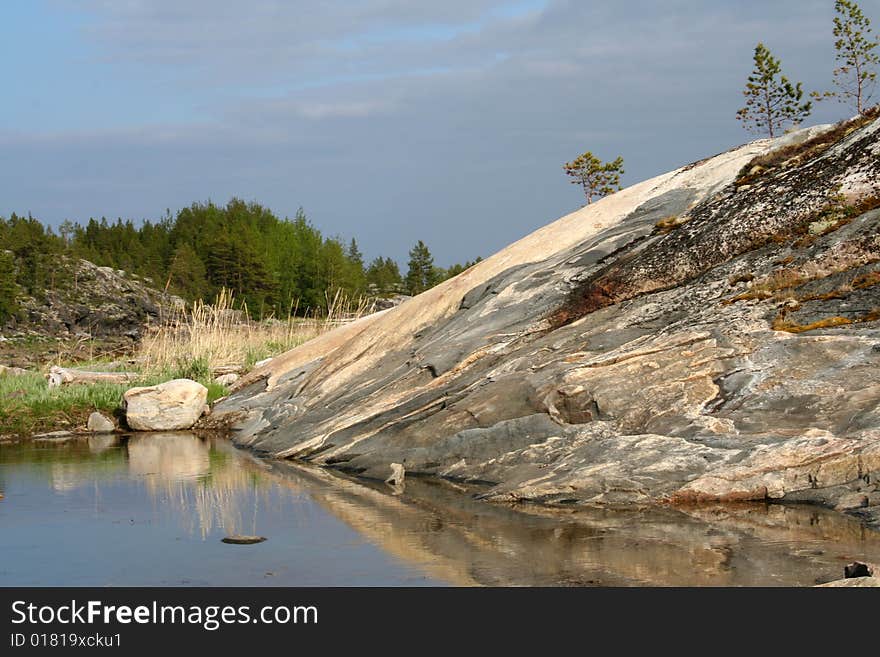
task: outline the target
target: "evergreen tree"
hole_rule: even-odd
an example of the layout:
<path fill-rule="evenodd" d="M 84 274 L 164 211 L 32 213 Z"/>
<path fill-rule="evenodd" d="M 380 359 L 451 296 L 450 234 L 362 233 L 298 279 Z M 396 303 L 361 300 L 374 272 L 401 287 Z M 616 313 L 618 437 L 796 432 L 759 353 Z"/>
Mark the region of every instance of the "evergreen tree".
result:
<path fill-rule="evenodd" d="M 582 186 L 586 198 L 587 204 L 591 204 L 594 198 L 606 196 L 620 190 L 620 176 L 625 173 L 623 166 L 623 158 L 619 157 L 611 162 L 603 162 L 588 151 L 571 162 L 566 163 L 563 167 L 567 175 L 572 178 L 571 183 Z"/>
<path fill-rule="evenodd" d="M 362 295 L 366 290 L 366 274 L 364 265 L 363 256 L 358 247 L 356 240 L 352 238 L 349 244 L 346 254 L 349 272 L 347 278 L 347 284 L 348 290 L 351 294 Z"/>
<path fill-rule="evenodd" d="M 756 134 L 767 133 L 770 138 L 775 137 L 787 124 L 798 124 L 808 117 L 812 109 L 811 101 L 801 103 L 803 92 L 801 83 L 792 84 L 785 76 L 781 75 L 781 64 L 763 43 L 758 43 L 754 53 L 754 69 L 747 82 L 746 89 L 742 92 L 746 99 L 746 106 L 737 112 L 737 117 L 746 129 Z"/>
<path fill-rule="evenodd" d="M 17 303 L 18 287 L 16 284 L 16 269 L 14 259 L 12 253 L 7 251 L 0 251 L 0 323 L 4 322 L 17 313 L 19 308 Z"/>
<path fill-rule="evenodd" d="M 837 0 L 835 4 L 837 15 L 834 19 L 833 34 L 835 38 L 836 59 L 841 64 L 833 71 L 833 79 L 838 91 L 828 92 L 821 95 L 817 93 L 811 95 L 816 99 L 835 97 L 841 102 L 849 105 L 860 114 L 864 114 L 868 111 L 877 78 L 876 68 L 880 62 L 880 57 L 874 51 L 880 43 L 880 39 L 871 36 L 871 22 L 863 13 L 857 3 L 846 0 Z"/>
<path fill-rule="evenodd" d="M 432 287 L 435 283 L 433 258 L 427 246 L 420 239 L 409 253 L 409 258 L 408 271 L 406 277 L 406 287 L 409 294 L 414 296 L 419 294 Z"/>
<path fill-rule="evenodd" d="M 473 266 L 483 259 L 479 257 L 472 262 L 470 261 L 465 262 L 463 265 L 458 263 L 454 264 L 446 270 L 444 280 L 455 277 Z"/>
<path fill-rule="evenodd" d="M 390 258 L 377 257 L 371 263 L 366 272 L 366 279 L 368 287 L 372 293 L 380 296 L 388 296 L 399 293 L 402 288 L 402 279 L 398 265 L 395 261 Z"/>
<path fill-rule="evenodd" d="M 191 301 L 205 298 L 208 294 L 208 282 L 206 276 L 206 267 L 192 247 L 185 243 L 181 243 L 176 249 L 171 261 L 166 282 L 165 289 L 170 292 Z"/>
<path fill-rule="evenodd" d="M 346 255 L 351 263 L 363 269 L 364 263 L 362 254 L 359 249 L 355 238 L 352 238 L 349 245 Z"/>
<path fill-rule="evenodd" d="M 283 317 L 294 309 L 303 314 L 326 309 L 327 300 L 339 291 L 352 298 L 362 294 L 393 295 L 408 289 L 420 293 L 453 273 L 435 266 L 427 247 L 420 241 L 414 249 L 411 275 L 405 288 L 397 262 L 389 258 L 377 257 L 365 271 L 362 254 L 355 239 L 325 238 L 300 209 L 294 219 L 280 219 L 261 205 L 233 198 L 223 207 L 210 202 L 192 204 L 172 216 L 169 211 L 157 221 L 144 221 L 139 225 L 129 220 L 90 219 L 86 224 L 64 221 L 57 235 L 34 218 L 14 215 L 8 220 L 0 219 L 0 245 L 9 251 L 1 268 L 6 279 L 0 286 L 0 312 L 8 314 L 14 306 L 10 300 L 20 295 L 39 296 L 55 285 L 55 274 L 66 270 L 56 267 L 58 254 L 85 259 L 150 279 L 154 287 L 165 289 L 192 301 L 200 298 L 209 302 L 221 288 L 228 288 L 256 317 L 270 313 Z"/>

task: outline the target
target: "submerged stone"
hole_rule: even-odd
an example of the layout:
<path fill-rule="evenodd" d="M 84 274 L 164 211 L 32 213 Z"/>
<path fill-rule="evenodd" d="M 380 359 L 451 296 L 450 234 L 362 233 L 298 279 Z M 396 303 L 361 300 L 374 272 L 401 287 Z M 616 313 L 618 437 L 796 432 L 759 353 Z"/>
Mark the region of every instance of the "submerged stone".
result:
<path fill-rule="evenodd" d="M 237 544 L 241 545 L 254 544 L 263 542 L 267 540 L 265 537 L 257 536 L 236 535 L 232 535 L 223 538 L 221 541 L 228 544 Z"/>

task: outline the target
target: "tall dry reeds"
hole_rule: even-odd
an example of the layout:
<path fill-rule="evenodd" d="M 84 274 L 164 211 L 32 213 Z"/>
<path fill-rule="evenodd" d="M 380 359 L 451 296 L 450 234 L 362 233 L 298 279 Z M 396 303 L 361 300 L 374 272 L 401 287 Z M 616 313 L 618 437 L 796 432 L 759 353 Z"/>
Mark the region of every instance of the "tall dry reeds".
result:
<path fill-rule="evenodd" d="M 186 372 L 190 369 L 191 378 L 199 378 L 225 370 L 242 371 L 250 369 L 256 362 L 278 355 L 303 343 L 334 327 L 360 317 L 371 310 L 371 304 L 363 298 L 352 300 L 340 292 L 327 296 L 327 311 L 319 315 L 315 313 L 308 317 L 296 317 L 296 306 L 285 320 L 274 318 L 255 320 L 250 317 L 246 304 L 237 304 L 231 291 L 222 289 L 212 305 L 197 300 L 189 309 L 180 309 L 173 313 L 143 338 L 136 357 L 144 372 Z"/>

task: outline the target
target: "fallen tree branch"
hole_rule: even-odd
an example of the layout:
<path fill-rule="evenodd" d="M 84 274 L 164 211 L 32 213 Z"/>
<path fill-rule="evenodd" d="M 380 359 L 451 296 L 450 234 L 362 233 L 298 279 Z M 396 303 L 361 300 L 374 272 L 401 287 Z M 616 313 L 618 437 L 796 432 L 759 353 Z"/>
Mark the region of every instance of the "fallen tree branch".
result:
<path fill-rule="evenodd" d="M 139 375 L 134 373 L 122 372 L 99 372 L 79 370 L 68 368 L 64 368 L 54 365 L 46 376 L 49 387 L 56 387 L 68 384 L 89 384 L 102 383 L 123 384 L 133 382 Z"/>

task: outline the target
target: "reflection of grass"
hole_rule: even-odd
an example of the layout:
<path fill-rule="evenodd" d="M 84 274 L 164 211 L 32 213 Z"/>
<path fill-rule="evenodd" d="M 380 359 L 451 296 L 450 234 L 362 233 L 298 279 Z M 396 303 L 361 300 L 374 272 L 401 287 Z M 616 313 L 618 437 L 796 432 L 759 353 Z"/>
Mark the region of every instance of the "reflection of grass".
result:
<path fill-rule="evenodd" d="M 97 452 L 91 451 L 85 438 L 60 444 L 27 442 L 0 446 L 0 465 L 44 471 L 55 490 L 69 490 L 85 486 L 99 489 L 102 482 L 119 481 L 126 473 L 137 486 L 144 486 L 149 497 L 154 498 L 156 508 L 171 511 L 186 530 L 203 538 L 218 528 L 230 533 L 254 533 L 260 509 L 265 506 L 272 484 L 262 470 L 237 454 L 235 447 L 223 440 L 203 440 L 182 433 L 181 441 L 195 441 L 189 457 L 197 459 L 207 456 L 208 471 L 200 475 L 160 470 L 139 475 L 132 475 L 128 463 L 133 458 L 124 447 Z M 188 465 L 177 460 L 164 460 L 173 468 Z M 179 455 L 186 461 L 187 451 Z M 150 441 L 149 436 L 137 440 Z"/>
<path fill-rule="evenodd" d="M 125 463 L 124 449 L 109 449 L 95 452 L 90 449 L 87 440 L 83 439 L 65 442 L 60 444 L 24 442 L 9 446 L 0 446 L 0 464 L 33 464 L 37 465 L 61 463 L 70 464 L 84 463 L 112 465 L 116 467 Z"/>

